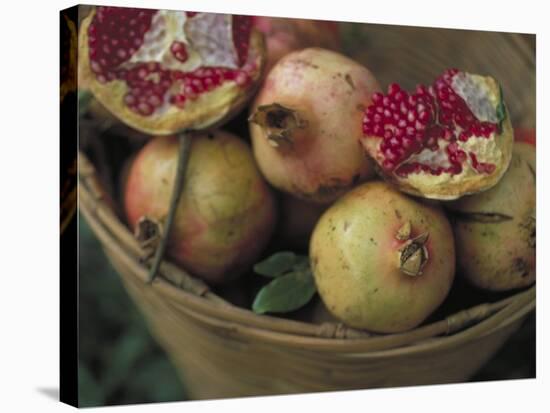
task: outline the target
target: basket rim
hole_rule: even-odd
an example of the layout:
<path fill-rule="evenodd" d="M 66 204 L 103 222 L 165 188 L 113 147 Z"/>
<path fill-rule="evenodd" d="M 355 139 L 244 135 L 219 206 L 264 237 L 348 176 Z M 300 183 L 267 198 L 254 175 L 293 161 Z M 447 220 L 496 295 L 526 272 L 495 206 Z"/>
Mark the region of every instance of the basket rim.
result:
<path fill-rule="evenodd" d="M 536 296 L 536 284 L 498 302 L 481 304 L 461 311 L 446 318 L 402 333 L 375 335 L 334 323 L 315 324 L 266 315 L 260 315 L 227 302 L 210 290 L 206 284 L 168 261 L 164 260 L 159 271 L 160 276 L 149 287 L 167 298 L 170 304 L 174 305 L 198 322 L 207 323 L 213 328 L 223 329 L 255 339 L 285 345 L 289 348 L 348 353 L 353 352 L 372 355 L 400 354 L 446 348 L 495 332 L 525 316 L 535 308 Z M 106 201 L 102 187 L 97 177 L 95 168 L 83 153 L 79 151 L 78 174 L 78 207 L 110 259 L 120 259 L 138 281 L 146 283 L 148 270 L 141 260 L 147 254 L 139 245 L 128 228 L 116 215 Z"/>

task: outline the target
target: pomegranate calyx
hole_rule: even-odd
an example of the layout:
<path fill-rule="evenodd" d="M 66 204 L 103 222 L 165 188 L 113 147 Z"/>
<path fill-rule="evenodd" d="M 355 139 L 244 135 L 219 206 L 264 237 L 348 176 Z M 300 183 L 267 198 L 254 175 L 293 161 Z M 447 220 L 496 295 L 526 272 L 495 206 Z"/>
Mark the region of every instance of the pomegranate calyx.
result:
<path fill-rule="evenodd" d="M 410 221 L 408 221 L 401 227 L 400 227 L 395 236 L 397 240 L 404 241 L 409 239 L 411 234 L 411 225 Z"/>
<path fill-rule="evenodd" d="M 290 146 L 294 143 L 292 134 L 295 129 L 302 129 L 307 127 L 308 122 L 301 117 L 297 111 L 283 106 L 277 103 L 259 106 L 253 114 L 249 118 L 249 122 L 255 123 L 263 129 L 270 144 L 276 148 L 283 146 Z"/>
<path fill-rule="evenodd" d="M 417 276 L 422 274 L 422 270 L 428 262 L 429 258 L 428 250 L 425 245 L 428 239 L 429 235 L 427 232 L 409 240 L 398 250 L 399 264 L 400 271 L 409 276 Z"/>
<path fill-rule="evenodd" d="M 163 233 L 163 226 L 160 221 L 150 217 L 146 216 L 141 216 L 138 221 L 135 228 L 134 236 L 139 243 L 142 248 L 147 248 L 151 247 L 155 249 L 158 244 Z"/>

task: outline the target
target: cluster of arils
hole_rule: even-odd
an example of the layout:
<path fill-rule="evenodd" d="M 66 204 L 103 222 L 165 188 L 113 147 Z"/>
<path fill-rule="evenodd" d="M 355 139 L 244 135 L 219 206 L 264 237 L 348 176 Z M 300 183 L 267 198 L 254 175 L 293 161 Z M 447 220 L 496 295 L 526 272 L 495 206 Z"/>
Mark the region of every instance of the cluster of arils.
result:
<path fill-rule="evenodd" d="M 187 100 L 195 100 L 203 93 L 211 91 L 229 80 L 244 87 L 251 81 L 251 73 L 255 70 L 254 63 L 247 63 L 250 36 L 252 27 L 252 18 L 245 16 L 231 16 L 231 36 L 239 68 L 203 66 L 189 70 L 180 70 L 162 65 L 167 56 L 162 55 L 159 61 L 132 61 L 132 57 L 140 50 L 150 48 L 151 57 L 159 57 L 163 43 L 167 41 L 167 24 L 160 18 L 155 19 L 158 10 L 110 7 L 98 7 L 88 29 L 88 40 L 90 67 L 98 82 L 104 84 L 115 79 L 125 81 L 128 87 L 128 91 L 124 98 L 124 103 L 133 111 L 144 116 L 149 116 L 164 105 L 171 104 L 183 109 Z M 172 40 L 167 51 L 178 63 L 187 63 L 189 56 L 188 44 L 181 40 L 189 36 L 184 27 L 187 20 L 195 18 L 199 14 L 192 12 L 181 12 L 181 33 Z"/>
<path fill-rule="evenodd" d="M 414 93 L 410 94 L 403 90 L 396 84 L 391 84 L 388 89 L 388 94 L 375 93 L 372 98 L 373 102 L 366 110 L 363 122 L 364 135 L 382 138 L 379 149 L 384 159 L 381 165 L 385 170 L 402 176 L 421 171 L 439 175 L 443 172 L 458 174 L 462 171 L 464 162 L 470 157 L 472 165 L 481 173 L 491 173 L 494 169 L 494 165 L 478 162 L 474 153 L 465 153 L 456 142 L 460 141 L 465 142 L 471 137 L 489 137 L 498 130 L 495 118 L 493 122 L 481 120 L 474 114 L 464 99 L 475 101 L 486 116 L 489 112 L 485 109 L 486 103 L 483 97 L 475 96 L 479 89 L 466 84 L 470 80 L 455 69 L 450 69 L 438 78 L 432 86 L 419 85 Z M 447 162 L 442 162 L 440 155 L 437 162 L 425 163 L 415 161 L 413 155 L 418 154 L 427 149 L 435 153 L 441 151 L 445 153 Z M 462 96 L 454 88 L 459 88 L 468 94 Z"/>

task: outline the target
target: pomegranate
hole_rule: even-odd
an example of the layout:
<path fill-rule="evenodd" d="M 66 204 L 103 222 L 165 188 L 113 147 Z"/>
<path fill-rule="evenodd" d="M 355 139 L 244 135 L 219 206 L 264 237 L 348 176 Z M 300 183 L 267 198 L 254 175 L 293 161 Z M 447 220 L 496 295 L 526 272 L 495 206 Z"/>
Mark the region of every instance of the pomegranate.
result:
<path fill-rule="evenodd" d="M 367 152 L 378 164 L 382 176 L 399 187 L 404 192 L 428 198 L 449 200 L 488 189 L 496 184 L 505 172 L 510 162 L 513 140 L 513 131 L 503 98 L 502 90 L 493 78 L 449 69 L 436 79 L 432 86 L 419 85 L 415 93 L 408 93 L 395 84 L 389 85 L 387 94 L 377 93 L 372 97 L 373 103 L 366 109 L 363 121 L 364 138 L 362 142 Z"/>
<path fill-rule="evenodd" d="M 536 147 L 536 133 L 535 129 L 529 128 L 515 128 L 514 131 L 514 135 L 515 141 L 526 142 L 531 144 Z"/>
<path fill-rule="evenodd" d="M 134 163 L 136 157 L 138 152 L 133 152 L 130 156 L 126 158 L 119 170 L 116 181 L 115 191 L 117 199 L 119 205 L 124 205 L 125 201 L 127 184 L 131 168 Z"/>
<path fill-rule="evenodd" d="M 535 145 L 530 142 L 526 141 L 520 141 L 514 143 L 513 153 L 521 157 L 529 166 L 531 170 L 533 177 L 537 176 L 536 175 L 536 150 Z"/>
<path fill-rule="evenodd" d="M 80 81 L 89 87 L 97 99 L 116 116 L 134 128 L 144 132 L 158 135 L 175 133 L 185 129 L 202 129 L 220 123 L 241 108 L 254 91 L 264 66 L 265 51 L 262 34 L 252 27 L 252 18 L 247 16 L 234 16 L 221 14 L 114 7 L 97 7 L 82 21 L 79 40 L 80 58 Z"/>
<path fill-rule="evenodd" d="M 340 48 L 340 36 L 338 24 L 335 22 L 304 19 L 255 16 L 254 21 L 254 25 L 265 35 L 267 51 L 266 74 L 284 56 L 293 51 L 309 47 L 319 47 L 338 51 Z"/>
<path fill-rule="evenodd" d="M 273 231 L 276 213 L 274 196 L 257 169 L 251 152 L 247 144 L 234 135 L 221 131 L 193 135 L 191 142 L 191 148 L 183 192 L 177 207 L 173 229 L 168 238 L 167 255 L 195 275 L 213 284 L 219 284 L 233 279 L 249 268 L 257 260 Z M 146 144 L 136 157 L 130 169 L 125 190 L 125 209 L 129 225 L 135 230 L 155 226 L 153 233 L 163 233 L 162 226 L 168 212 L 168 203 L 176 173 L 178 142 L 176 137 L 157 137 Z"/>
<path fill-rule="evenodd" d="M 333 51 L 317 48 L 310 48 L 290 53 L 278 62 L 268 75 L 253 105 L 249 123 L 255 157 L 263 174 L 272 185 L 303 200 L 318 203 L 330 203 L 353 186 L 373 176 L 374 170 L 370 161 L 361 151 L 360 139 L 362 135 L 361 122 L 365 105 L 369 103 L 373 92 L 380 90 L 377 81 L 367 69 L 350 59 Z"/>
<path fill-rule="evenodd" d="M 517 141 L 514 145 L 512 158 L 509 168 L 498 184 L 489 190 L 475 195 L 464 197 L 452 203 L 448 206 L 455 216 L 454 229 L 459 267 L 463 276 L 474 285 L 480 288 L 496 291 L 503 291 L 527 286 L 535 282 L 536 250 L 536 218 L 535 149 L 531 144 Z"/>
<path fill-rule="evenodd" d="M 451 287 L 455 272 L 455 254 L 452 229 L 445 215 L 439 207 L 419 202 L 398 191 L 387 182 L 373 181 L 363 184 L 347 193 L 325 212 L 314 229 L 310 245 L 310 260 L 318 292 L 330 312 L 349 326 L 384 333 L 400 332 L 414 328 L 429 316 L 445 299 Z"/>

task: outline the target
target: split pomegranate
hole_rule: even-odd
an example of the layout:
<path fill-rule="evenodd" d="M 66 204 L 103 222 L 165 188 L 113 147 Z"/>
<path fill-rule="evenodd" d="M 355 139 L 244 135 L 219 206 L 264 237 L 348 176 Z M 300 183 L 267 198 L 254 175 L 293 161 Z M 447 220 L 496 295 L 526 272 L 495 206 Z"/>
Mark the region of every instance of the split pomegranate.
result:
<path fill-rule="evenodd" d="M 138 130 L 153 134 L 170 134 L 186 129 L 202 129 L 219 123 L 240 109 L 253 92 L 262 72 L 265 52 L 262 35 L 252 27 L 252 17 L 245 16 L 115 7 L 97 7 L 82 21 L 79 46 L 81 59 L 80 80 L 88 86 L 99 101 L 119 118 Z"/>
<path fill-rule="evenodd" d="M 251 109 L 250 130 L 255 157 L 264 176 L 275 187 L 303 200 L 320 204 L 328 204 L 357 184 L 374 176 L 374 166 L 362 150 L 360 142 L 362 135 L 361 122 L 365 105 L 369 104 L 373 93 L 380 90 L 377 80 L 368 69 L 342 54 L 319 48 L 308 48 L 290 53 L 280 60 L 269 73 Z"/>
<path fill-rule="evenodd" d="M 366 109 L 363 121 L 363 145 L 368 153 L 378 164 L 382 176 L 395 184 L 404 192 L 433 199 L 453 199 L 490 188 L 498 182 L 508 167 L 512 152 L 513 132 L 501 89 L 496 81 L 492 78 L 451 69 L 446 71 L 430 86 L 419 85 L 414 93 L 408 93 L 395 84 L 391 84 L 386 95 L 379 93 L 373 95 L 373 103 Z"/>
<path fill-rule="evenodd" d="M 319 47 L 337 51 L 340 49 L 340 34 L 337 22 L 292 18 L 287 18 L 256 16 L 254 19 L 254 25 L 265 35 L 267 52 L 266 74 L 284 56 L 293 51 L 309 47 Z"/>
<path fill-rule="evenodd" d="M 455 251 L 451 226 L 442 210 L 438 207 L 422 203 L 398 191 L 387 182 L 371 181 L 354 188 L 341 198 L 324 213 L 314 229 L 310 245 L 310 260 L 318 292 L 330 312 L 349 326 L 385 333 L 400 332 L 414 328 L 424 320 L 443 302 L 451 288 L 455 273 Z"/>
<path fill-rule="evenodd" d="M 169 233 L 167 255 L 194 275 L 214 284 L 220 284 L 231 280 L 250 269 L 269 240 L 274 228 L 276 216 L 275 200 L 272 192 L 257 169 L 250 149 L 246 143 L 233 134 L 217 130 L 206 133 L 194 134 L 191 139 L 191 148 L 183 192 L 177 207 L 173 230 Z M 163 234 L 178 160 L 178 139 L 168 136 L 151 139 L 138 153 L 129 170 L 124 193 L 125 211 L 130 227 L 136 231 L 138 240 L 154 246 L 155 242 L 146 233 Z"/>

